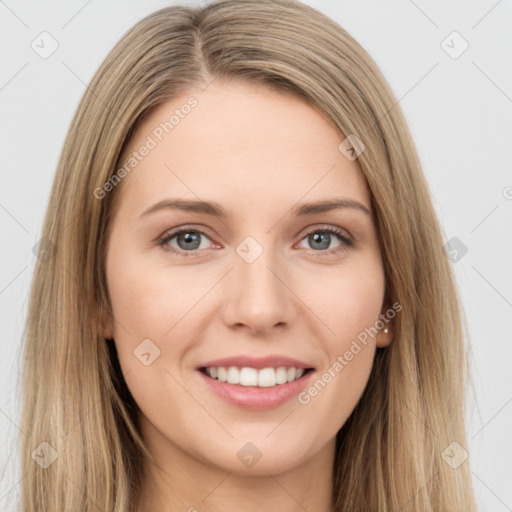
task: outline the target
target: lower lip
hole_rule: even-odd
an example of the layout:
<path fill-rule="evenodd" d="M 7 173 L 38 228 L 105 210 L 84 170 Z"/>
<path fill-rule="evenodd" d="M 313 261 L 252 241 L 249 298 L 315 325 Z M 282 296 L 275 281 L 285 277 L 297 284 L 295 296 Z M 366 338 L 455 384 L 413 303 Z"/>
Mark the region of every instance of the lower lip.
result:
<path fill-rule="evenodd" d="M 270 387 L 245 386 L 227 383 L 211 378 L 198 369 L 198 372 L 205 382 L 213 392 L 228 402 L 240 408 L 252 410 L 264 410 L 276 408 L 301 392 L 306 386 L 314 372 L 311 370 L 298 379 L 289 383 L 277 385 Z"/>

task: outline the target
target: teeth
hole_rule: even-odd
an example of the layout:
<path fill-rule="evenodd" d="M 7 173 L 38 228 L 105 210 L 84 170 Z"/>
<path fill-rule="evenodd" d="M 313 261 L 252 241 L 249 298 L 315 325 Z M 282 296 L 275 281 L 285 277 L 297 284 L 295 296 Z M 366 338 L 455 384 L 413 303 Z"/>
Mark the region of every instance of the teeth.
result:
<path fill-rule="evenodd" d="M 239 372 L 239 383 L 244 386 L 258 386 L 258 372 L 255 368 L 243 367 Z"/>
<path fill-rule="evenodd" d="M 217 370 L 217 377 L 219 381 L 226 382 L 227 380 L 227 371 L 225 367 L 218 367 Z"/>
<path fill-rule="evenodd" d="M 305 371 L 303 368 L 285 367 L 271 368 L 273 367 L 264 368 L 259 370 L 248 367 L 238 368 L 233 366 L 231 367 L 209 367 L 205 369 L 207 375 L 214 379 L 232 384 L 238 384 L 246 386 L 271 387 L 291 382 L 301 377 Z"/>
<path fill-rule="evenodd" d="M 287 371 L 285 367 L 281 367 L 277 368 L 275 373 L 276 375 L 276 383 L 278 384 L 282 384 L 287 383 Z"/>
<path fill-rule="evenodd" d="M 229 367 L 227 371 L 227 382 L 231 384 L 239 384 L 240 382 L 240 373 L 236 367 Z"/>
<path fill-rule="evenodd" d="M 276 371 L 272 368 L 265 368 L 258 371 L 258 387 L 271 387 L 276 385 Z"/>

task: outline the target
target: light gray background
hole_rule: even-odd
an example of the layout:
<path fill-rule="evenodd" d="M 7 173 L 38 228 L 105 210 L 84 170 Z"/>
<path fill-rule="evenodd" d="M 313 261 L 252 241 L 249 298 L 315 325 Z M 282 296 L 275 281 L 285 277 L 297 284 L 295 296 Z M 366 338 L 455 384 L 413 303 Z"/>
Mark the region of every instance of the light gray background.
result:
<path fill-rule="evenodd" d="M 509 327 L 512 316 L 512 176 L 511 156 L 512 122 L 512 1 L 428 1 L 397 0 L 385 2 L 309 0 L 305 2 L 335 19 L 367 49 L 391 84 L 410 125 L 447 239 L 458 237 L 468 248 L 467 254 L 453 264 L 469 323 L 475 393 L 468 410 L 469 453 L 476 492 L 482 511 L 512 511 L 512 376 L 512 338 Z M 79 100 L 98 65 L 122 34 L 143 16 L 171 2 L 157 1 L 49 1 L 44 3 L 0 0 L 0 120 L 1 167 L 0 210 L 1 249 L 0 256 L 0 431 L 0 510 L 13 510 L 19 489 L 14 447 L 21 398 L 15 394 L 19 368 L 21 334 L 35 257 L 31 250 L 40 237 L 41 224 L 62 143 Z M 48 59 L 42 59 L 30 46 L 42 31 L 48 31 L 60 46 Z M 442 49 L 451 46 L 454 53 L 462 46 L 450 35 L 455 30 L 469 43 L 469 48 L 455 60 Z"/>

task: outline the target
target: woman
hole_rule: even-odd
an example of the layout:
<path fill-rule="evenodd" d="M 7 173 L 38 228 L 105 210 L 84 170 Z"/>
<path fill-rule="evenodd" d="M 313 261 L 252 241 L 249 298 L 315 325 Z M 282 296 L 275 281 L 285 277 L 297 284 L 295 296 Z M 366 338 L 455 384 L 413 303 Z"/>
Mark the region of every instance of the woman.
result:
<path fill-rule="evenodd" d="M 458 301 L 439 226 L 416 152 L 397 102 L 374 62 L 355 40 L 331 20 L 301 2 L 224 0 L 201 8 L 167 7 L 138 22 L 108 54 L 82 99 L 62 151 L 42 234 L 49 251 L 36 267 L 27 321 L 24 372 L 23 444 L 23 510 L 124 511 L 216 510 L 415 511 L 476 510 L 465 452 L 464 399 L 467 367 Z"/>

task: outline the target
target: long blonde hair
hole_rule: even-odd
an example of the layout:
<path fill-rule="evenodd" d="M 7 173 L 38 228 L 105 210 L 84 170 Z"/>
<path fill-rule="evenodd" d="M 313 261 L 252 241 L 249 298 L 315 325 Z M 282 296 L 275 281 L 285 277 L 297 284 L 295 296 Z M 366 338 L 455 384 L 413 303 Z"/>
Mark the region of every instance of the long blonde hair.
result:
<path fill-rule="evenodd" d="M 335 512 L 476 511 L 468 460 L 456 468 L 446 462 L 443 453 L 454 442 L 466 447 L 464 403 L 468 369 L 462 314 L 452 272 L 443 247 L 443 239 L 417 154 L 399 104 L 373 60 L 349 34 L 328 17 L 295 0 L 222 0 L 200 8 L 166 7 L 139 21 L 115 46 L 97 71 L 78 106 L 62 151 L 41 235 L 47 250 L 35 268 L 24 337 L 22 430 L 27 437 L 20 437 L 23 512 L 89 512 L 98 511 L 133 512 L 140 489 L 142 461 L 149 454 L 139 433 L 138 408 L 125 383 L 114 347 L 100 335 L 102 322 L 111 312 L 105 277 L 105 248 L 117 187 L 99 200 L 94 192 L 116 173 L 121 155 L 139 122 L 162 103 L 193 87 L 205 88 L 214 79 L 235 79 L 255 82 L 296 95 L 320 109 L 340 129 L 340 140 L 354 133 L 367 147 L 357 160 L 371 193 L 385 270 L 387 303 L 397 302 L 404 307 L 394 320 L 392 345 L 377 350 L 369 382 L 353 413 L 338 433 L 333 484 L 333 500 Z M 50 464 L 37 464 L 33 453 L 37 448 Z"/>

